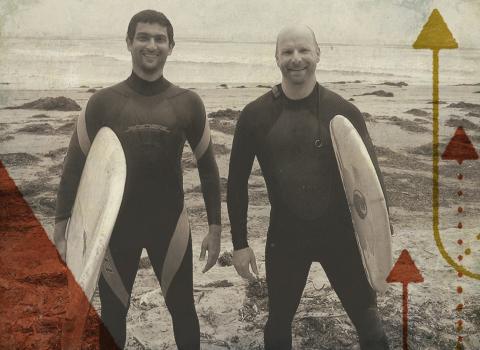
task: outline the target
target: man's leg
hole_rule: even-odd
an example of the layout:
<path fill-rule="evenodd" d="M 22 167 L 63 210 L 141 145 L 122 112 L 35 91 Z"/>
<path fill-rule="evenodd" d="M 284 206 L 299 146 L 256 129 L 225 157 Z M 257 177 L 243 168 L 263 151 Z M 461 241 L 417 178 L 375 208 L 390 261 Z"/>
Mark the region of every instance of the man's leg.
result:
<path fill-rule="evenodd" d="M 114 349 L 118 348 L 123 349 L 126 341 L 126 318 L 130 302 L 130 296 L 135 278 L 142 249 L 140 245 L 130 244 L 124 244 L 112 234 L 112 239 L 109 245 L 102 268 L 99 283 L 99 288 L 101 304 L 101 316 L 104 326 L 100 330 L 100 345 L 101 349 Z"/>
<path fill-rule="evenodd" d="M 348 315 L 356 328 L 359 337 L 361 350 L 384 350 L 389 349 L 388 343 L 378 311 L 376 300 L 376 293 L 369 284 L 365 273 L 360 255 L 351 225 L 342 223 L 342 226 L 338 225 L 330 225 L 331 231 L 325 233 L 327 234 L 321 245 L 321 255 L 319 255 L 319 259 L 333 288 L 337 294 Z"/>
<path fill-rule="evenodd" d="M 266 260 L 266 275 L 269 299 L 269 315 L 264 332 L 265 350 L 290 350 L 292 347 L 292 339 L 291 332 L 292 322 L 300 301 L 305 286 L 311 264 L 306 252 L 296 251 L 291 247 L 280 247 L 280 245 L 267 241 L 265 262 Z"/>
<path fill-rule="evenodd" d="M 185 251 L 174 252 L 169 256 L 175 256 L 178 261 L 179 267 L 173 275 L 167 288 L 165 285 L 165 276 L 161 273 L 172 273 L 169 269 L 164 267 L 164 263 L 176 264 L 172 260 L 166 261 L 165 254 L 151 245 L 147 249 L 148 254 L 157 277 L 161 281 L 167 307 L 172 317 L 174 334 L 176 343 L 179 350 L 196 350 L 200 349 L 200 338 L 199 323 L 194 304 L 193 291 L 193 281 L 192 248 L 191 237 L 189 237 L 187 246 Z M 175 249 L 171 245 L 168 249 Z"/>

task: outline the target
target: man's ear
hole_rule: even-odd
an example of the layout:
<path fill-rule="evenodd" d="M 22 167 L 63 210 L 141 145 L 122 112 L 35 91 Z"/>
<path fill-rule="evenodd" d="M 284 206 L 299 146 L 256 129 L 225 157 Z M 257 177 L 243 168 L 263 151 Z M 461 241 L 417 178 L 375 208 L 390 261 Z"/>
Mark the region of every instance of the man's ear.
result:
<path fill-rule="evenodd" d="M 128 51 L 131 51 L 132 43 L 132 42 L 128 36 L 127 34 L 125 41 L 126 40 L 127 47 Z"/>

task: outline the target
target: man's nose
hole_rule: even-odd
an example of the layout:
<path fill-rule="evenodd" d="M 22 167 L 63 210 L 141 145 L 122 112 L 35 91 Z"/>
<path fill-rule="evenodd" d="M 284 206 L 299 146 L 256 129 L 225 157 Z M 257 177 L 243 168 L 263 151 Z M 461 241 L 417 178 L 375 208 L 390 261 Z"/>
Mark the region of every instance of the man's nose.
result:
<path fill-rule="evenodd" d="M 153 37 L 148 40 L 147 48 L 154 49 L 155 49 L 156 45 L 155 38 L 153 38 Z"/>
<path fill-rule="evenodd" d="M 299 52 L 300 51 L 294 50 L 293 54 L 292 55 L 292 61 L 296 62 L 300 62 L 301 60 L 301 56 Z"/>

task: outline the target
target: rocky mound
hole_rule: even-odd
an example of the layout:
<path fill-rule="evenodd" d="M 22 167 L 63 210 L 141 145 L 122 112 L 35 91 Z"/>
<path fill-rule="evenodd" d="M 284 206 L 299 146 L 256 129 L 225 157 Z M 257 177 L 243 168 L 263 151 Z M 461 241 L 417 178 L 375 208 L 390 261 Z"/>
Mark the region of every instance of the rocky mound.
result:
<path fill-rule="evenodd" d="M 375 95 L 375 96 L 384 97 L 393 97 L 394 95 L 393 93 L 382 90 L 376 90 L 376 91 L 364 93 L 360 95 L 356 95 L 358 96 Z"/>
<path fill-rule="evenodd" d="M 31 109 L 46 110 L 69 111 L 80 111 L 81 107 L 73 100 L 64 96 L 54 97 L 55 98 L 49 97 L 43 98 L 30 102 L 24 104 L 19 106 L 6 107 L 5 109 Z"/>

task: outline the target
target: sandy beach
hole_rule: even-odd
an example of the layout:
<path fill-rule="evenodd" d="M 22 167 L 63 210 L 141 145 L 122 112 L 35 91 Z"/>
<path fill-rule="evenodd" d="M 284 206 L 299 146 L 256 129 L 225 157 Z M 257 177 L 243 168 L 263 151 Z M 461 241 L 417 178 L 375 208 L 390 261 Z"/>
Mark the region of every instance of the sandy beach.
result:
<path fill-rule="evenodd" d="M 353 103 L 363 112 L 385 178 L 394 229 L 393 256 L 395 262 L 403 249 L 407 249 L 424 278 L 424 283 L 409 285 L 409 341 L 412 349 L 453 349 L 460 334 L 466 349 L 480 349 L 480 320 L 479 281 L 468 277 L 458 277 L 457 272 L 441 256 L 433 237 L 432 224 L 432 100 L 430 85 L 415 85 L 384 81 L 373 84 L 360 81 L 320 82 Z M 233 267 L 219 264 L 206 274 L 202 274 L 204 262 L 198 261 L 201 241 L 207 230 L 206 214 L 197 173 L 190 147 L 186 144 L 183 159 L 185 196 L 193 238 L 194 260 L 194 295 L 200 322 L 203 349 L 263 349 L 263 328 L 267 315 L 264 250 L 269 213 L 268 199 L 264 182 L 257 163 L 250 179 L 249 242 L 256 254 L 261 278 L 256 285 L 249 285 L 236 274 Z M 56 192 L 62 170 L 62 164 L 79 111 L 4 109 L 47 97 L 65 96 L 73 100 L 83 109 L 96 86 L 91 85 L 67 90 L 0 90 L 0 159 L 51 238 L 53 230 Z M 480 161 L 464 161 L 461 165 L 453 161 L 440 160 L 440 225 L 441 237 L 448 253 L 455 259 L 460 255 L 464 256 L 462 264 L 476 273 L 480 272 L 480 176 Z M 296 349 L 349 349 L 357 343 L 354 329 L 319 264 L 314 264 L 293 325 L 294 344 Z M 229 265 L 228 253 L 232 250 L 230 230 L 225 199 L 229 157 L 236 120 L 244 105 L 269 90 L 265 87 L 248 84 L 231 85 L 191 85 L 182 87 L 194 89 L 203 99 L 209 117 L 221 179 L 223 228 L 222 241 L 222 264 Z M 146 255 L 143 255 L 134 287 L 128 318 L 128 349 L 175 349 L 170 316 L 164 303 L 160 288 Z M 440 154 L 461 125 L 478 151 L 480 145 L 480 84 L 440 86 Z M 385 293 L 377 298 L 392 350 L 402 347 L 402 286 L 393 283 Z M 101 302 L 96 294 L 93 304 L 99 312 Z M 44 333 L 44 337 L 58 337 L 56 330 Z M 460 312 L 455 308 L 461 303 L 465 306 Z M 463 320 L 462 329 L 458 329 L 458 319 Z M 462 286 L 464 293 L 457 293 L 457 286 Z M 456 192 L 461 189 L 465 195 L 459 197 Z M 459 173 L 463 174 L 463 180 L 456 179 Z M 461 220 L 463 229 L 456 228 Z M 470 247 L 471 254 L 463 254 Z M 463 206 L 462 214 L 456 209 Z M 461 237 L 463 245 L 456 243 Z"/>

